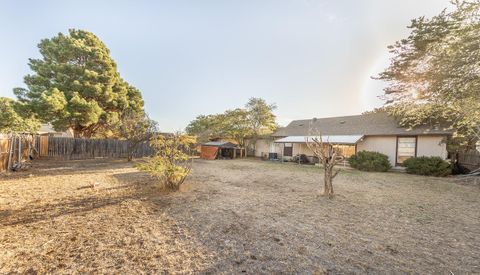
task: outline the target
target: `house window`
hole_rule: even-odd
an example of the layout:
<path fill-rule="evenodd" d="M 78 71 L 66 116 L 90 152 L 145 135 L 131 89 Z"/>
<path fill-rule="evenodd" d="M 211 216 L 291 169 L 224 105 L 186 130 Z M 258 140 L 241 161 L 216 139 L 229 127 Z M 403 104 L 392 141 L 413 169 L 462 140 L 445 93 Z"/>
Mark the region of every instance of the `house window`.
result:
<path fill-rule="evenodd" d="M 291 143 L 285 143 L 284 146 L 284 156 L 289 156 L 290 158 L 293 154 L 293 144 Z"/>
<path fill-rule="evenodd" d="M 346 158 L 349 158 L 356 153 L 355 145 L 333 145 L 335 152 Z"/>
<path fill-rule="evenodd" d="M 417 138 L 415 137 L 398 137 L 397 140 L 397 161 L 396 159 L 397 164 L 402 164 L 406 159 L 417 156 L 416 155 L 416 150 Z"/>

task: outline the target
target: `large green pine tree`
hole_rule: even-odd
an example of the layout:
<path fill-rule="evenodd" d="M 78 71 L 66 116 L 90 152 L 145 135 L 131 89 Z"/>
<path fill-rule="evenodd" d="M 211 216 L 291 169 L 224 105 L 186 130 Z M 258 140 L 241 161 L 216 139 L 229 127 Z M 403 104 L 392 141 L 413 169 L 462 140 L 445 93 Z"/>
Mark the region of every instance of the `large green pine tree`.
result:
<path fill-rule="evenodd" d="M 51 122 L 56 129 L 61 130 L 71 128 L 77 137 L 91 137 L 104 133 L 118 123 L 124 111 L 143 112 L 143 100 L 140 92 L 121 78 L 116 64 L 110 55 L 110 51 L 102 41 L 92 33 L 87 31 L 71 29 L 67 35 L 60 33 L 51 39 L 44 39 L 37 45 L 43 58 L 39 59 L 30 59 L 29 65 L 33 73 L 28 75 L 24 79 L 27 89 L 19 88 L 13 89 L 19 101 L 30 108 L 42 122 Z"/>
<path fill-rule="evenodd" d="M 35 118 L 33 114 L 28 112 L 24 112 L 22 104 L 16 102 L 12 99 L 4 97 L 0 97 L 0 133 L 29 133 L 36 132 L 40 127 L 40 122 Z"/>

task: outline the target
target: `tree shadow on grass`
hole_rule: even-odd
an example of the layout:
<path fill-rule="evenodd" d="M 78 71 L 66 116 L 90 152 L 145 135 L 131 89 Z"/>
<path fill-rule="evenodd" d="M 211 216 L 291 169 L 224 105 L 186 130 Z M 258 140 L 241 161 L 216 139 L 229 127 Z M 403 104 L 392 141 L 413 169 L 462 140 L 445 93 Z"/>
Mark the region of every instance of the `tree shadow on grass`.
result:
<path fill-rule="evenodd" d="M 95 193 L 82 193 L 80 197 L 68 197 L 54 203 L 35 205 L 30 205 L 20 209 L 14 210 L 0 210 L 0 225 L 7 226 L 26 224 L 43 221 L 67 215 L 79 215 L 110 206 L 119 204 L 127 200 L 137 200 L 146 201 L 154 197 L 158 198 L 169 193 L 169 192 L 158 187 L 147 174 L 140 172 L 132 172 L 111 175 L 116 178 L 119 184 L 112 187 L 103 188 L 100 183 Z M 90 186 L 76 188 L 85 192 L 91 192 L 87 189 L 95 190 Z M 114 190 L 120 191 L 117 194 L 109 192 Z"/>
<path fill-rule="evenodd" d="M 130 172 L 113 174 L 112 177 L 114 177 L 117 181 L 123 185 L 129 185 L 127 186 L 136 185 L 157 184 L 159 181 L 152 177 L 146 173 L 141 171 L 136 171 L 134 172 Z"/>
<path fill-rule="evenodd" d="M 4 226 L 22 225 L 47 220 L 71 214 L 80 214 L 111 205 L 117 204 L 126 199 L 135 198 L 135 196 L 122 196 L 124 197 L 108 198 L 103 198 L 93 197 L 78 199 L 70 199 L 58 203 L 42 205 L 35 207 L 30 206 L 16 210 L 4 210 L 0 211 L 0 224 Z"/>
<path fill-rule="evenodd" d="M 34 176 L 35 177 L 48 177 L 60 175 L 74 175 L 80 173 L 84 174 L 99 173 L 109 170 L 132 168 L 136 162 L 127 162 L 126 159 L 106 159 L 70 160 L 54 160 L 42 159 L 34 160 L 27 169 L 14 172 L 0 174 L 0 180 L 11 180 L 27 178 Z"/>

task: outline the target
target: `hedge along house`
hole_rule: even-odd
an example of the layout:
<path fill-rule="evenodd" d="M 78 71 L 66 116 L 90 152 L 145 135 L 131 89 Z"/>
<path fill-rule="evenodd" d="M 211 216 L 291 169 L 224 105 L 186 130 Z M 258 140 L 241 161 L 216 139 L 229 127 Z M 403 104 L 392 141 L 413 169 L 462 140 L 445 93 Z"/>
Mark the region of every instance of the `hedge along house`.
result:
<path fill-rule="evenodd" d="M 287 160 L 298 154 L 304 154 L 313 159 L 313 153 L 307 146 L 306 141 L 312 138 L 311 133 L 318 133 L 322 135 L 322 139 L 334 145 L 346 158 L 360 151 L 373 151 L 382 153 L 388 156 L 392 166 L 401 166 L 404 160 L 417 156 L 438 156 L 445 160 L 448 156 L 446 142 L 453 132 L 449 129 L 425 125 L 411 129 L 402 128 L 394 118 L 382 112 L 352 116 L 336 117 L 293 121 L 287 126 L 278 130 L 268 139 L 259 140 L 256 145 L 256 157 L 264 156 L 266 152 L 271 153 L 277 153 L 282 159 Z"/>

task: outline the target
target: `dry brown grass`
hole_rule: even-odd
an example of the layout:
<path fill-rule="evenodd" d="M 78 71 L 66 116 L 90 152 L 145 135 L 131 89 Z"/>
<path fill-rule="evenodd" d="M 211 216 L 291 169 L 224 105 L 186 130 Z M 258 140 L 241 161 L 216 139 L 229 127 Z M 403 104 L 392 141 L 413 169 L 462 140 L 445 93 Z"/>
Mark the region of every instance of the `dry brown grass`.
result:
<path fill-rule="evenodd" d="M 480 273 L 480 187 L 476 185 L 459 185 L 448 179 L 421 177 L 398 173 L 366 173 L 355 171 L 344 171 L 334 180 L 336 199 L 316 198 L 320 175 L 319 168 L 246 160 L 224 161 L 196 161 L 193 174 L 179 193 L 172 193 L 159 190 L 152 179 L 123 161 L 94 160 L 66 162 L 37 162 L 31 170 L 0 177 L 0 273 L 18 272 L 59 273 L 208 273 L 212 272 L 237 273 L 244 271 L 248 273 L 404 273 L 468 274 Z M 96 182 L 100 183 L 96 188 L 89 187 Z"/>

